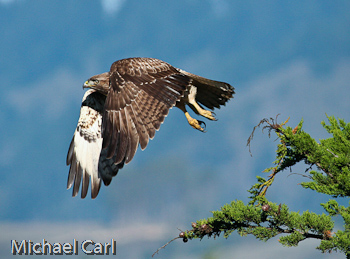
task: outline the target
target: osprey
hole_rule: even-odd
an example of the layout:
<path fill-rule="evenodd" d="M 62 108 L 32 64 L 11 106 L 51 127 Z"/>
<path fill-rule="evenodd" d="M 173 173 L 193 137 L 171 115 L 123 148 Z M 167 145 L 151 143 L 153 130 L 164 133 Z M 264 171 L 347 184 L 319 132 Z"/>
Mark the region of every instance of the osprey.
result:
<path fill-rule="evenodd" d="M 234 95 L 234 88 L 227 83 L 210 80 L 187 72 L 160 60 L 151 58 L 129 58 L 114 62 L 111 66 L 110 71 L 92 77 L 84 83 L 83 88 L 90 88 L 84 95 L 82 102 L 78 124 L 69 148 L 66 162 L 70 167 L 67 185 L 67 190 L 73 186 L 73 197 L 79 193 L 80 184 L 82 183 L 81 198 L 86 198 L 90 179 L 91 179 L 91 195 L 93 199 L 97 197 L 101 184 L 101 178 L 107 187 L 112 179 L 124 165 L 130 162 L 134 156 L 139 145 L 143 151 L 150 140 L 154 138 L 156 132 L 160 127 L 171 108 L 175 106 L 183 111 L 190 125 L 197 130 L 204 131 L 205 123 L 191 117 L 187 111 L 186 106 L 190 107 L 195 113 L 211 120 L 216 120 L 213 112 L 203 108 L 203 105 L 211 110 L 225 104 Z"/>

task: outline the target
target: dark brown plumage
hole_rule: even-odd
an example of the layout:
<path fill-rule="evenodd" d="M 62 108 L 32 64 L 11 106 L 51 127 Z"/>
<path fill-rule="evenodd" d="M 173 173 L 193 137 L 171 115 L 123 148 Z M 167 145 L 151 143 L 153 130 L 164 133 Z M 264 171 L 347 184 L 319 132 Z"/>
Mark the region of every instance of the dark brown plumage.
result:
<path fill-rule="evenodd" d="M 84 83 L 84 88 L 91 88 L 84 96 L 78 125 L 69 149 L 67 157 L 67 165 L 71 165 L 68 180 L 68 188 L 73 186 L 73 196 L 76 196 L 79 191 L 80 182 L 82 181 L 82 199 L 86 196 L 90 176 L 92 189 L 92 199 L 97 196 L 100 186 L 100 177 L 105 185 L 109 185 L 112 179 L 123 166 L 131 161 L 135 154 L 138 146 L 145 150 L 150 138 L 152 139 L 172 107 L 176 106 L 184 112 L 189 123 L 193 128 L 203 131 L 202 122 L 194 119 L 187 112 L 185 106 L 187 105 L 197 113 L 211 120 L 215 120 L 213 113 L 203 109 L 202 105 L 210 109 L 219 108 L 227 102 L 234 95 L 234 88 L 226 83 L 210 80 L 176 68 L 167 63 L 160 60 L 148 58 L 130 58 L 117 61 L 112 64 L 109 72 L 94 76 Z M 90 159 L 90 163 L 85 161 Z"/>

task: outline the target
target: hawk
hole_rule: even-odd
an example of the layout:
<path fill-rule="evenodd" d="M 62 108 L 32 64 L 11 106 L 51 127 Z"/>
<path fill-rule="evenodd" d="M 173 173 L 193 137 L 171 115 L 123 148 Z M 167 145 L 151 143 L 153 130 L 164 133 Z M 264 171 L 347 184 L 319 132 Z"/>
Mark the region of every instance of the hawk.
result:
<path fill-rule="evenodd" d="M 81 198 L 86 198 L 90 180 L 91 182 L 91 198 L 97 198 L 102 181 L 107 187 L 113 178 L 123 166 L 132 160 L 138 147 L 144 150 L 150 139 L 153 139 L 171 108 L 175 106 L 183 111 L 190 125 L 197 130 L 204 131 L 205 123 L 191 117 L 186 109 L 187 105 L 197 114 L 211 120 L 216 120 L 215 114 L 211 111 L 225 104 L 234 94 L 234 88 L 229 84 L 204 78 L 174 67 L 163 61 L 151 58 L 129 58 L 114 62 L 111 66 L 110 71 L 92 77 L 84 83 L 83 88 L 88 88 L 83 97 L 78 124 L 70 145 L 66 162 L 70 167 L 67 185 L 67 189 L 73 187 L 73 197 L 79 193 L 80 184 L 82 186 Z M 203 106 L 204 106 L 211 110 L 205 110 Z"/>

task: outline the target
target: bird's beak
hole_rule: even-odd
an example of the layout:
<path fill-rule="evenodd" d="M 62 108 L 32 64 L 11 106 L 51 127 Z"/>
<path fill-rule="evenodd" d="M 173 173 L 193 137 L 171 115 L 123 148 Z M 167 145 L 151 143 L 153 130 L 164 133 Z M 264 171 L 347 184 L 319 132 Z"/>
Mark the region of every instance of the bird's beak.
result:
<path fill-rule="evenodd" d="M 83 89 L 86 88 L 90 88 L 95 85 L 94 84 L 92 81 L 88 80 L 84 82 L 86 83 L 83 84 Z"/>

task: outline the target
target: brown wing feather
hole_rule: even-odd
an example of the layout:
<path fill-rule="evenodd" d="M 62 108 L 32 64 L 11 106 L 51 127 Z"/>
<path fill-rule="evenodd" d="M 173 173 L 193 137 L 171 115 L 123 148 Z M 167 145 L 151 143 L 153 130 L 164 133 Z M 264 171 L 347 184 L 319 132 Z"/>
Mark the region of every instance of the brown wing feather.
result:
<path fill-rule="evenodd" d="M 139 142 L 142 149 L 145 149 L 150 139 L 152 139 L 167 115 L 169 111 L 183 95 L 191 79 L 167 63 L 156 59 L 144 58 L 133 58 L 116 61 L 112 65 L 110 71 L 110 90 L 107 96 L 103 116 L 103 143 L 102 147 L 107 150 L 107 158 L 115 158 L 115 164 L 131 162 L 137 149 Z"/>

